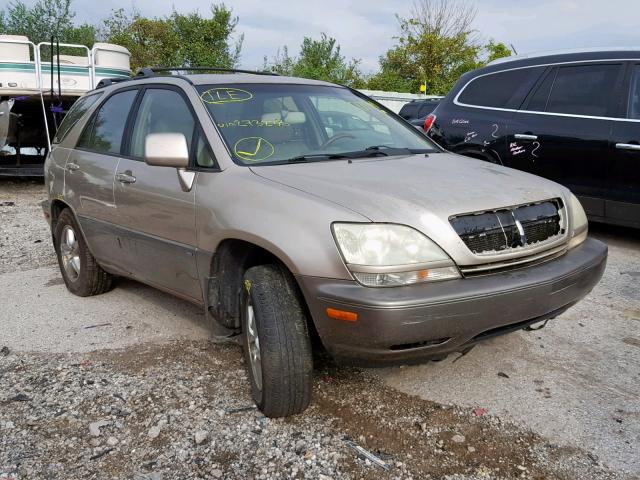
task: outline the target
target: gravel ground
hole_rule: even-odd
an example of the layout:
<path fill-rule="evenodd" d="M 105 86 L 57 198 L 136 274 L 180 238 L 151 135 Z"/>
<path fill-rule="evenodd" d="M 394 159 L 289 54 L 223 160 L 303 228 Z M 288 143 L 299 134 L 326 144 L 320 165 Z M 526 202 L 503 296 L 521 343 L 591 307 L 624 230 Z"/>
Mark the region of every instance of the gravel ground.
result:
<path fill-rule="evenodd" d="M 403 368 L 392 368 L 381 372 L 387 384 L 400 390 L 433 401 L 471 406 L 479 404 L 503 418 L 523 425 L 564 445 L 580 445 L 617 470 L 640 475 L 640 232 L 598 226 L 591 229 L 594 236 L 609 244 L 609 256 L 604 278 L 589 296 L 538 332 L 519 332 L 482 343 L 463 358 L 449 357 L 446 361 Z"/>
<path fill-rule="evenodd" d="M 612 469 L 582 440 L 572 443 L 555 433 L 540 435 L 524 422 L 513 423 L 507 408 L 446 398 L 437 402 L 413 396 L 391 387 L 385 372 L 339 368 L 325 358 L 316 359 L 314 401 L 307 412 L 293 418 L 273 420 L 263 417 L 251 404 L 242 357 L 237 345 L 210 343 L 201 312 L 193 306 L 131 281 L 120 281 L 112 293 L 89 299 L 75 298 L 66 291 L 56 270 L 48 231 L 37 203 L 45 196 L 41 183 L 0 181 L 0 425 L 0 479 L 65 479 L 302 478 L 398 478 L 467 480 L 492 478 L 571 479 L 634 479 L 637 472 Z M 436 377 L 464 393 L 470 380 L 463 374 L 476 349 L 455 364 L 440 362 L 450 375 Z M 636 393 L 639 365 L 633 356 L 627 365 L 620 380 L 627 392 Z M 499 367 L 511 375 L 521 360 L 523 345 L 496 341 L 493 346 L 510 352 L 513 370 Z M 408 367 L 394 370 L 422 385 L 435 379 L 428 373 Z M 361 457 L 348 442 L 361 446 L 384 460 L 387 470 Z M 522 400 L 513 393 L 499 398 L 501 407 Z M 619 283 L 607 287 L 617 295 L 629 289 Z M 546 396 L 546 382 L 528 394 Z M 601 402 L 619 401 L 614 391 Z M 627 314 L 633 316 L 637 305 L 630 304 Z M 493 376 L 496 363 L 484 366 Z M 516 375 L 499 381 L 518 381 Z M 523 386 L 506 391 L 527 390 Z M 627 415 L 619 428 L 627 426 Z"/>

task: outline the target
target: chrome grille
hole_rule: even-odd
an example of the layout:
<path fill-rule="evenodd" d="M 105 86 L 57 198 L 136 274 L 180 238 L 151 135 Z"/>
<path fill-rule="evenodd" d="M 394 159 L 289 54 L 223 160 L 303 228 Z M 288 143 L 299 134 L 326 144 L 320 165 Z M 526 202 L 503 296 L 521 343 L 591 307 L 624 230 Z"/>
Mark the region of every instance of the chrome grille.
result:
<path fill-rule="evenodd" d="M 468 248 L 475 254 L 494 253 L 543 242 L 559 234 L 564 233 L 560 214 L 561 204 L 559 200 L 550 200 L 532 204 L 492 211 L 487 211 L 457 216 L 450 218 L 450 223 Z"/>

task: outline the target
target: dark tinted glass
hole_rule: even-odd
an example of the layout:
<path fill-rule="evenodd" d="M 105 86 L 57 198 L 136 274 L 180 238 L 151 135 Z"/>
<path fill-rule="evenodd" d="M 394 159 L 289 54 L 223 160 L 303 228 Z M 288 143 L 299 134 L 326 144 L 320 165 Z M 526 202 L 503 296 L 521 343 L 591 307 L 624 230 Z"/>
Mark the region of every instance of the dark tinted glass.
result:
<path fill-rule="evenodd" d="M 410 103 L 404 105 L 401 109 L 398 115 L 402 117 L 402 118 L 407 119 L 415 118 L 417 117 L 417 113 L 419 106 L 418 104 L 414 102 L 410 102 Z"/>
<path fill-rule="evenodd" d="M 536 80 L 543 70 L 542 66 L 535 68 L 524 68 L 485 75 L 472 80 L 462 91 L 458 98 L 459 102 L 470 105 L 503 108 L 518 108 L 522 102 L 529 89 L 531 84 Z"/>
<path fill-rule="evenodd" d="M 634 67 L 630 90 L 629 104 L 628 111 L 628 118 L 636 119 L 640 119 L 640 65 L 633 66 Z"/>
<path fill-rule="evenodd" d="M 162 89 L 150 89 L 145 91 L 144 96 L 140 104 L 133 130 L 131 145 L 131 155 L 138 157 L 144 157 L 145 139 L 148 134 L 157 133 L 183 133 L 190 149 L 193 136 L 195 121 L 185 101 L 177 91 Z"/>
<path fill-rule="evenodd" d="M 421 118 L 425 117 L 433 111 L 438 104 L 437 102 L 426 102 L 424 103 L 423 103 L 420 109 L 417 118 Z"/>
<path fill-rule="evenodd" d="M 81 137 L 78 146 L 99 152 L 106 153 L 120 153 L 124 130 L 129 112 L 138 90 L 129 90 L 124 92 L 114 94 L 100 107 L 93 119 L 91 124 L 86 128 Z"/>
<path fill-rule="evenodd" d="M 550 92 L 556 75 L 557 69 L 552 69 L 545 77 L 531 97 L 526 108 L 527 110 L 536 111 L 545 111 Z"/>
<path fill-rule="evenodd" d="M 62 140 L 71 129 L 95 102 L 100 98 L 102 94 L 93 94 L 81 98 L 76 101 L 65 116 L 54 138 L 53 143 L 60 143 Z"/>
<path fill-rule="evenodd" d="M 559 67 L 546 108 L 548 112 L 595 116 L 606 116 L 610 113 L 609 108 L 621 65 L 607 64 L 603 65 L 588 65 Z"/>

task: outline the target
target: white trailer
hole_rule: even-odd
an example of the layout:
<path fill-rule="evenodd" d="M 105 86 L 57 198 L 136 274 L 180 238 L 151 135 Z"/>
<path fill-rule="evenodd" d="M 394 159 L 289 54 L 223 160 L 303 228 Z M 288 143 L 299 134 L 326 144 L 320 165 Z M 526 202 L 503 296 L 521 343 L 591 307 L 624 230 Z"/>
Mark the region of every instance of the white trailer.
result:
<path fill-rule="evenodd" d="M 82 45 L 44 42 L 36 45 L 23 36 L 0 35 L 0 175 L 23 176 L 41 176 L 43 163 L 58 125 L 72 104 L 83 94 L 96 87 L 100 80 L 110 78 L 130 78 L 130 52 L 121 46 L 98 42 L 91 49 Z M 68 52 L 79 53 L 69 56 Z"/>

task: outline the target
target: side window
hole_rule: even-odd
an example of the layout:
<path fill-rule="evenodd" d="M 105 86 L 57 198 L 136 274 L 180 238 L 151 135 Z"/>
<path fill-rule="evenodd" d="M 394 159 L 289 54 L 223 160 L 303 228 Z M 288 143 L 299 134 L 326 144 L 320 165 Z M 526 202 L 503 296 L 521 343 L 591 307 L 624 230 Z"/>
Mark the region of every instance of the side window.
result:
<path fill-rule="evenodd" d="M 119 93 L 116 93 L 105 101 L 99 108 L 90 125 L 86 126 L 77 146 L 102 153 L 109 153 L 116 154 L 120 153 L 124 130 L 128 115 L 137 93 L 137 90 L 130 90 Z"/>
<path fill-rule="evenodd" d="M 514 109 L 519 108 L 521 104 L 532 85 L 539 77 L 544 69 L 544 67 L 530 67 L 500 72 L 478 77 L 470 82 L 462 91 L 459 95 L 458 101 L 464 104 L 488 107 Z"/>
<path fill-rule="evenodd" d="M 65 116 L 57 131 L 52 143 L 60 143 L 77 122 L 82 118 L 89 108 L 91 108 L 102 95 L 102 93 L 98 94 L 94 94 L 82 97 L 75 102 Z"/>
<path fill-rule="evenodd" d="M 197 137 L 196 149 L 195 153 L 196 159 L 196 164 L 201 167 L 211 168 L 216 166 L 216 162 L 214 157 L 206 141 L 202 132 L 200 132 Z"/>
<path fill-rule="evenodd" d="M 544 112 L 546 108 L 550 92 L 557 72 L 557 68 L 552 68 L 547 74 L 544 79 L 533 93 L 526 107 L 526 110 Z"/>
<path fill-rule="evenodd" d="M 640 119 L 640 65 L 635 65 L 633 69 L 632 77 L 630 87 L 630 92 L 628 110 L 628 118 L 635 119 Z"/>
<path fill-rule="evenodd" d="M 595 116 L 607 116 L 610 112 L 611 96 L 616 84 L 621 68 L 620 64 L 598 64 L 594 65 L 568 66 L 559 68 L 547 103 L 547 112 Z"/>
<path fill-rule="evenodd" d="M 143 158 L 145 153 L 145 140 L 147 135 L 153 133 L 182 133 L 185 137 L 190 150 L 194 131 L 195 121 L 183 97 L 177 91 L 166 89 L 152 88 L 146 90 L 139 107 L 133 129 L 130 151 L 131 156 Z"/>

